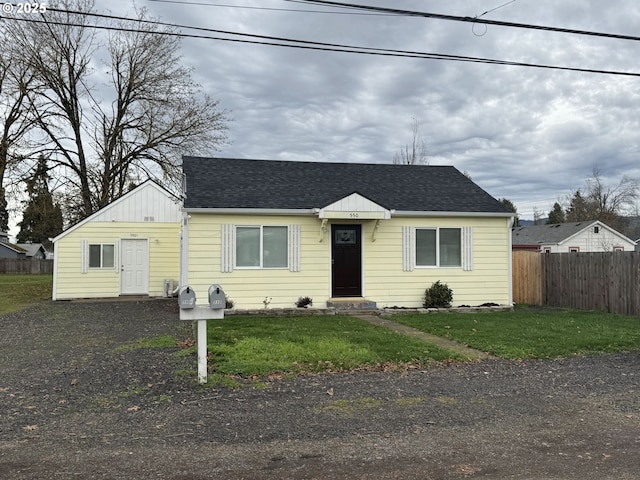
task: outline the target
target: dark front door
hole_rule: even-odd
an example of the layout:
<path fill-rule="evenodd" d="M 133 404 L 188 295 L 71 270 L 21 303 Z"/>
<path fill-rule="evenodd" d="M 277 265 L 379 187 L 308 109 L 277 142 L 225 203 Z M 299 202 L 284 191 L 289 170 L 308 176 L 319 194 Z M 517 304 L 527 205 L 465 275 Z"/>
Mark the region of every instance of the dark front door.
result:
<path fill-rule="evenodd" d="M 362 265 L 361 242 L 361 225 L 332 225 L 332 297 L 358 297 L 362 295 Z"/>

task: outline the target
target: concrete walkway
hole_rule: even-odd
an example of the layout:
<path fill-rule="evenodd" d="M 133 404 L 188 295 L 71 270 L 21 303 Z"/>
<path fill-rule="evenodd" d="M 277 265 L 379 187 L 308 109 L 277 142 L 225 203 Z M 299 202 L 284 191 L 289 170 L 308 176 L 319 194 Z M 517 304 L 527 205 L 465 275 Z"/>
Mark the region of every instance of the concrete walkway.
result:
<path fill-rule="evenodd" d="M 390 329 L 398 333 L 417 338 L 427 343 L 449 350 L 473 360 L 479 360 L 492 359 L 496 358 L 489 354 L 463 345 L 448 339 L 423 332 L 412 327 L 400 324 L 386 318 L 370 313 L 353 314 L 353 315 L 372 324 Z"/>

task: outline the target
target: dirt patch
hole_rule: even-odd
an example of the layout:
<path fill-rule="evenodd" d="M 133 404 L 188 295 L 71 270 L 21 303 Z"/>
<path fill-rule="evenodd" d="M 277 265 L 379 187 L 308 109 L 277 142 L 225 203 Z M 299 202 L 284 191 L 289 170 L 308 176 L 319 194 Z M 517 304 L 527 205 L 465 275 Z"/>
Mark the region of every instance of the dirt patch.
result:
<path fill-rule="evenodd" d="M 0 479 L 191 479 L 468 479 L 636 479 L 640 470 L 640 356 L 636 354 L 601 355 L 542 361 L 487 360 L 401 373 L 367 372 L 305 376 L 294 380 L 264 381 L 260 388 L 203 388 L 194 381 L 195 357 L 174 355 L 178 347 L 155 349 L 118 349 L 124 343 L 160 335 L 190 336 L 191 324 L 179 321 L 174 300 L 140 302 L 46 303 L 22 312 L 1 316 L 0 373 Z"/>

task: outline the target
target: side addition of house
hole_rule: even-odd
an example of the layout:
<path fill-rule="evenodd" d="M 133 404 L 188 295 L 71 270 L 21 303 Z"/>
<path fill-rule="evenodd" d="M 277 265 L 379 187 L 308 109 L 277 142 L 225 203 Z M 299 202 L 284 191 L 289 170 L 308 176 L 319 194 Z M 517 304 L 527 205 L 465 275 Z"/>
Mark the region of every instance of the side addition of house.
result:
<path fill-rule="evenodd" d="M 179 278 L 181 204 L 179 199 L 153 181 L 146 181 L 137 187 L 89 217 L 68 229 L 54 239 L 54 267 L 53 300 L 116 297 L 124 295 L 164 296 L 174 279 L 176 286 Z"/>

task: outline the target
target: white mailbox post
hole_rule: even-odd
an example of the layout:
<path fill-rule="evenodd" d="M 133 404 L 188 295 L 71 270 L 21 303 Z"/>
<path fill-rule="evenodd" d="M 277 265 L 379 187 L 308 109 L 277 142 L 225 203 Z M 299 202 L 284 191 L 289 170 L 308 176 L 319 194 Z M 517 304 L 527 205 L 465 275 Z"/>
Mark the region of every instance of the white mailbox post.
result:
<path fill-rule="evenodd" d="M 198 305 L 195 292 L 190 286 L 185 286 L 180 289 L 178 296 L 178 301 L 180 308 L 180 320 L 191 321 L 197 321 L 197 350 L 198 372 L 198 381 L 202 384 L 207 382 L 207 320 L 212 319 L 223 319 L 226 300 L 223 289 L 218 285 L 212 285 L 209 289 L 209 304 L 205 305 Z"/>

